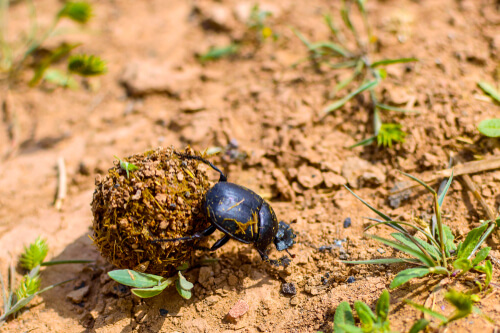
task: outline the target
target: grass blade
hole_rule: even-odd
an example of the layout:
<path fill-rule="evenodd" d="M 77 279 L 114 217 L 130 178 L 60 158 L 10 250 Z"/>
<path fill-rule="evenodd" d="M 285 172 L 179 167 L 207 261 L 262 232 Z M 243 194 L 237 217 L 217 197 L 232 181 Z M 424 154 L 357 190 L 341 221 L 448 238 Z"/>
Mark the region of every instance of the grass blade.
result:
<path fill-rule="evenodd" d="M 328 113 L 333 111 L 341 107 L 351 99 L 358 94 L 364 91 L 372 88 L 376 86 L 379 82 L 378 80 L 372 80 L 361 85 L 360 87 L 343 98 L 327 106 L 323 111 L 324 113 Z"/>
<path fill-rule="evenodd" d="M 377 102 L 376 107 L 377 107 L 384 110 L 400 112 L 405 113 L 411 113 L 420 114 L 420 112 L 415 110 L 410 110 L 392 106 L 386 104 L 378 103 Z"/>
<path fill-rule="evenodd" d="M 54 261 L 43 262 L 39 265 L 44 266 L 51 266 L 61 264 L 79 264 L 92 263 L 96 261 L 94 260 L 52 260 Z"/>
<path fill-rule="evenodd" d="M 500 94 L 493 86 L 488 83 L 484 81 L 479 81 L 477 84 L 484 92 L 492 97 L 496 102 L 500 103 Z"/>
<path fill-rule="evenodd" d="M 327 66 L 333 69 L 340 69 L 354 67 L 356 66 L 358 62 L 355 60 L 351 60 L 347 61 L 338 63 L 325 63 Z"/>
<path fill-rule="evenodd" d="M 416 237 L 410 235 L 406 235 L 401 233 L 392 233 L 391 236 L 402 243 L 408 246 L 413 248 L 415 250 L 419 250 L 424 253 L 428 256 L 432 257 L 435 261 L 442 257 L 439 251 L 439 247 L 436 248 L 420 239 Z"/>
<path fill-rule="evenodd" d="M 326 41 L 321 41 L 323 42 L 318 42 L 313 44 L 309 44 L 308 48 L 310 49 L 308 50 L 314 51 L 321 48 L 330 50 L 337 54 L 346 58 L 350 56 L 350 52 L 345 49 L 341 46 L 335 43 Z"/>
<path fill-rule="evenodd" d="M 433 194 L 436 195 L 438 195 L 437 194 L 434 189 L 431 188 L 431 187 L 421 180 L 412 175 L 406 173 L 402 171 L 398 170 L 400 173 L 409 178 L 417 182 L 423 186 L 429 191 Z"/>
<path fill-rule="evenodd" d="M 416 58 L 399 58 L 397 59 L 386 59 L 378 61 L 372 63 L 371 67 L 374 68 L 378 66 L 395 64 L 400 63 L 405 63 L 418 61 L 418 59 Z"/>
<path fill-rule="evenodd" d="M 451 174 L 447 182 L 445 187 L 440 195 L 438 200 L 439 206 L 440 207 L 442 207 L 442 204 L 449 188 L 451 184 L 453 177 L 453 169 L 451 173 Z"/>
<path fill-rule="evenodd" d="M 418 310 L 423 312 L 436 318 L 444 322 L 447 322 L 447 317 L 439 313 L 427 308 L 424 306 L 416 303 L 410 300 L 406 300 L 408 299 L 404 300 L 406 303 L 412 306 Z"/>
<path fill-rule="evenodd" d="M 427 256 L 423 253 L 412 248 L 404 244 L 387 239 L 374 235 L 367 234 L 367 236 L 376 240 L 388 246 L 392 247 L 409 255 L 421 261 L 424 265 L 428 267 L 433 267 L 437 265 L 431 258 Z"/>
<path fill-rule="evenodd" d="M 356 147 L 369 145 L 371 144 L 376 140 L 377 136 L 376 135 L 371 137 L 370 137 L 366 139 L 359 141 L 356 143 L 348 147 L 349 149 L 356 148 Z"/>
<path fill-rule="evenodd" d="M 382 258 L 380 259 L 365 260 L 355 261 L 341 261 L 342 263 L 349 264 L 388 264 L 401 263 L 405 263 L 412 262 L 410 263 L 421 264 L 420 260 L 416 259 L 393 258 Z"/>

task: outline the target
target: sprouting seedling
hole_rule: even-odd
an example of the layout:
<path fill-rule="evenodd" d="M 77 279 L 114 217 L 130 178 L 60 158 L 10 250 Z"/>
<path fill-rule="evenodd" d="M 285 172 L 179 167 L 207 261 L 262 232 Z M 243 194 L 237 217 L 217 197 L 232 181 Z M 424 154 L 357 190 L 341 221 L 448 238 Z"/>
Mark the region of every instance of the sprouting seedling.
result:
<path fill-rule="evenodd" d="M 253 31 L 257 31 L 257 40 L 262 41 L 272 37 L 273 40 L 277 40 L 278 36 L 266 22 L 268 18 L 272 16 L 271 11 L 261 10 L 258 4 L 255 4 L 252 8 L 247 24 L 248 28 Z"/>
<path fill-rule="evenodd" d="M 442 222 L 442 213 L 441 208 L 453 178 L 453 172 L 443 188 L 443 191 L 439 194 L 423 181 L 411 175 L 401 172 L 406 176 L 424 186 L 433 196 L 435 224 L 429 224 L 432 230 L 428 231 L 410 223 L 401 221 L 395 221 L 385 214 L 379 211 L 358 196 L 346 186 L 350 192 L 364 204 L 383 219 L 372 219 L 378 223 L 367 228 L 379 225 L 385 225 L 398 231 L 391 234 L 392 240 L 374 235 L 367 234 L 367 236 L 407 254 L 411 258 L 389 258 L 358 261 L 344 261 L 344 263 L 355 264 L 383 264 L 406 263 L 418 265 L 418 267 L 408 268 L 398 273 L 390 284 L 390 288 L 395 288 L 414 278 L 420 278 L 429 274 L 455 277 L 459 277 L 474 268 L 477 271 L 486 272 L 485 289 L 491 279 L 491 270 L 487 273 L 491 263 L 485 262 L 484 267 L 479 264 L 485 260 L 490 250 L 489 246 L 479 249 L 497 225 L 495 221 L 486 221 L 480 226 L 470 231 L 463 242 L 455 244 L 452 230 Z M 425 240 L 410 234 L 404 226 L 409 227 L 423 234 Z M 457 271 L 453 272 L 453 266 Z M 464 273 L 459 274 L 459 270 Z"/>
<path fill-rule="evenodd" d="M 456 310 L 448 317 L 431 309 L 409 300 L 404 301 L 418 310 L 439 320 L 438 327 L 445 326 L 452 322 L 466 317 L 472 313 L 477 313 L 487 320 L 493 322 L 490 318 L 482 313 L 474 304 L 480 301 L 480 296 L 473 294 L 466 294 L 452 289 L 446 293 L 444 297 Z M 420 331 L 432 326 L 430 321 L 422 318 L 413 325 L 411 332 L 419 332 L 417 331 L 412 329 L 418 327 Z M 437 329 L 437 327 L 433 327 L 431 328 Z"/>
<path fill-rule="evenodd" d="M 85 77 L 92 76 L 100 75 L 106 72 L 107 68 L 106 63 L 97 56 L 82 54 L 73 55 L 69 58 L 68 63 L 68 70 L 73 73 L 78 74 Z"/>
<path fill-rule="evenodd" d="M 235 54 L 239 51 L 239 46 L 236 44 L 232 43 L 232 44 L 226 46 L 218 47 L 212 47 L 205 53 L 199 56 L 199 60 L 202 62 L 217 60 L 222 58 L 231 56 Z"/>
<path fill-rule="evenodd" d="M 129 162 L 121 160 L 121 159 L 115 156 L 114 157 L 119 160 L 119 164 L 121 169 L 126 171 L 127 177 L 128 180 L 129 176 L 129 172 L 131 171 L 135 171 L 139 169 L 137 166 Z"/>
<path fill-rule="evenodd" d="M 0 285 L 3 298 L 3 313 L 0 317 L 0 327 L 10 316 L 14 315 L 28 305 L 35 296 L 60 285 L 75 280 L 70 279 L 52 285 L 40 290 L 41 280 L 40 270 L 42 266 L 50 266 L 59 264 L 80 263 L 90 263 L 94 260 L 72 260 L 44 261 L 48 252 L 48 245 L 46 240 L 39 237 L 34 242 L 24 248 L 24 252 L 20 255 L 20 264 L 22 268 L 29 270 L 29 273 L 23 276 L 17 288 L 6 288 L 2 275 L 0 273 Z M 10 286 L 15 286 L 14 275 L 14 267 L 11 265 L 11 271 L 9 275 L 11 280 Z"/>
<path fill-rule="evenodd" d="M 177 275 L 169 278 L 165 278 L 161 276 L 139 272 L 127 269 L 109 271 L 108 274 L 112 279 L 121 284 L 132 287 L 131 292 L 135 295 L 141 298 L 150 298 L 159 295 L 164 290 L 175 282 L 176 289 L 181 296 L 186 299 L 190 299 L 192 296 L 191 289 L 193 288 L 193 284 L 185 279 L 180 270 L 179 270 Z"/>
<path fill-rule="evenodd" d="M 385 104 L 380 101 L 375 94 L 375 90 L 385 78 L 387 74 L 383 66 L 419 61 L 415 58 L 410 57 L 372 61 L 373 45 L 377 38 L 373 35 L 371 27 L 368 21 L 368 17 L 364 1 L 342 0 L 342 7 L 340 11 L 340 15 L 347 34 L 344 34 L 330 15 L 325 15 L 325 22 L 331 32 L 331 39 L 326 41 L 311 42 L 302 34 L 296 30 L 293 31 L 301 41 L 305 44 L 309 51 L 309 58 L 316 67 L 323 66 L 334 69 L 352 69 L 352 74 L 335 85 L 330 94 L 330 98 L 335 97 L 342 89 L 352 86 L 354 82 L 359 82 L 357 86 L 343 97 L 327 105 L 322 111 L 326 115 L 342 107 L 349 101 L 363 92 L 368 91 L 373 107 L 373 121 L 374 135 L 355 144 L 350 148 L 376 143 L 380 146 L 391 147 L 394 142 L 404 142 L 405 133 L 399 124 L 383 123 L 380 114 L 384 111 L 393 111 L 407 113 L 415 113 L 415 111 L 405 109 Z M 362 35 L 351 19 L 351 8 L 353 4 L 357 7 L 363 22 L 366 40 L 363 40 Z M 355 48 L 348 47 L 346 41 L 347 35 L 351 35 L 356 42 Z"/>
<path fill-rule="evenodd" d="M 390 309 L 390 296 L 387 290 L 384 290 L 377 301 L 375 314 L 368 305 L 361 301 L 355 301 L 354 306 L 360 320 L 360 327 L 356 326 L 351 308 L 348 302 L 344 302 L 340 303 L 335 312 L 334 319 L 334 332 L 361 333 L 359 332 L 375 333 L 392 332 L 390 328 L 390 323 L 388 317 Z"/>

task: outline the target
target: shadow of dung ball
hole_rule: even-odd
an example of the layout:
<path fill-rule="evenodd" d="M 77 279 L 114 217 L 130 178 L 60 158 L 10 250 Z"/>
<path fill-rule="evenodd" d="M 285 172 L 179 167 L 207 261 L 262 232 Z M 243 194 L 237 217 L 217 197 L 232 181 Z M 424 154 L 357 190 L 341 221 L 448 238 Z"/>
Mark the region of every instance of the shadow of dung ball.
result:
<path fill-rule="evenodd" d="M 210 185 L 206 172 L 206 167 L 202 162 L 177 155 L 172 148 L 159 148 L 142 154 L 137 154 L 123 160 L 121 166 L 119 161 L 115 161 L 115 166 L 108 170 L 107 176 L 96 179 L 96 187 L 91 205 L 93 214 L 93 240 L 103 256 L 118 268 L 129 269 L 166 276 L 175 272 L 175 267 L 190 259 L 194 251 L 194 245 L 199 245 L 197 241 L 187 241 L 152 243 L 151 240 L 189 236 L 208 227 L 209 223 L 202 211 L 202 201 Z M 123 161 L 134 165 L 138 168 L 132 172 L 133 167 L 125 167 Z M 193 151 L 188 147 L 184 154 L 193 155 Z"/>

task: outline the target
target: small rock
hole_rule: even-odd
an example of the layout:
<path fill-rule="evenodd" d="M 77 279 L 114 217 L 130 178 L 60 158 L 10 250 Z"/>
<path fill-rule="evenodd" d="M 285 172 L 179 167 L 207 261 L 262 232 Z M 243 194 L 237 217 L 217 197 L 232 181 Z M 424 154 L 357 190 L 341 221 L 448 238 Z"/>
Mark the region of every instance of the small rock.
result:
<path fill-rule="evenodd" d="M 238 279 L 234 274 L 230 274 L 228 277 L 228 284 L 231 286 L 235 286 L 237 285 L 239 280 Z"/>
<path fill-rule="evenodd" d="M 161 308 L 159 310 L 160 315 L 164 317 L 168 315 L 169 311 L 165 309 Z"/>
<path fill-rule="evenodd" d="M 352 276 L 351 276 L 347 279 L 347 283 L 351 283 L 355 282 L 355 278 Z"/>
<path fill-rule="evenodd" d="M 384 183 L 386 179 L 385 171 L 377 166 L 371 164 L 365 160 L 361 159 L 357 157 L 351 157 L 346 160 L 342 167 L 342 176 L 344 176 L 351 187 L 358 188 L 369 186 L 378 186 Z"/>
<path fill-rule="evenodd" d="M 208 329 L 208 324 L 206 320 L 202 318 L 195 318 L 197 319 L 189 320 L 184 322 L 184 328 L 185 326 L 187 332 L 194 333 L 201 333 L 208 332 L 209 328 Z"/>
<path fill-rule="evenodd" d="M 213 295 L 208 297 L 205 299 L 205 301 L 207 304 L 207 305 L 211 306 L 217 303 L 221 298 L 221 297 L 217 295 Z"/>
<path fill-rule="evenodd" d="M 273 177 L 277 180 L 276 181 L 275 186 L 278 192 L 282 197 L 285 201 L 294 201 L 295 199 L 295 193 L 288 181 L 285 175 L 281 170 L 276 168 L 272 172 Z"/>
<path fill-rule="evenodd" d="M 282 288 L 282 290 L 283 294 L 290 295 L 296 295 L 296 293 L 297 293 L 295 284 L 292 282 L 290 283 L 283 283 Z"/>
<path fill-rule="evenodd" d="M 142 194 L 141 190 L 137 190 L 136 194 L 135 194 L 132 196 L 131 197 L 132 200 L 139 200 L 141 198 L 141 194 Z"/>
<path fill-rule="evenodd" d="M 247 302 L 243 300 L 238 300 L 229 311 L 227 315 L 229 319 L 235 320 L 240 317 L 244 315 L 249 310 L 249 306 Z"/>
<path fill-rule="evenodd" d="M 186 112 L 194 112 L 201 111 L 205 109 L 205 105 L 203 101 L 199 98 L 194 98 L 196 99 L 192 99 L 184 101 L 180 104 L 180 110 Z"/>
<path fill-rule="evenodd" d="M 212 268 L 208 266 L 203 266 L 202 268 L 201 266 L 199 273 L 198 281 L 201 285 L 202 284 L 209 280 L 208 279 L 214 275 Z"/>
<path fill-rule="evenodd" d="M 294 297 L 290 299 L 290 305 L 295 306 L 299 304 L 300 302 L 299 297 Z"/>
<path fill-rule="evenodd" d="M 89 293 L 90 289 L 89 285 L 84 287 L 80 288 L 72 291 L 67 294 L 67 299 L 76 304 L 81 303 L 86 295 Z"/>
<path fill-rule="evenodd" d="M 297 178 L 299 183 L 303 186 L 307 188 L 312 188 L 322 183 L 323 181 L 323 177 L 321 172 L 317 169 L 310 166 L 304 165 L 303 165 L 299 168 Z"/>
<path fill-rule="evenodd" d="M 384 249 L 380 248 L 377 249 L 377 250 L 380 254 L 384 254 L 386 251 Z"/>
<path fill-rule="evenodd" d="M 352 224 L 351 219 L 352 218 L 348 217 L 344 220 L 343 225 L 344 228 L 349 228 L 351 225 Z"/>
<path fill-rule="evenodd" d="M 347 184 L 347 182 L 345 178 L 332 172 L 324 172 L 322 173 L 325 184 L 327 188 L 338 187 Z"/>

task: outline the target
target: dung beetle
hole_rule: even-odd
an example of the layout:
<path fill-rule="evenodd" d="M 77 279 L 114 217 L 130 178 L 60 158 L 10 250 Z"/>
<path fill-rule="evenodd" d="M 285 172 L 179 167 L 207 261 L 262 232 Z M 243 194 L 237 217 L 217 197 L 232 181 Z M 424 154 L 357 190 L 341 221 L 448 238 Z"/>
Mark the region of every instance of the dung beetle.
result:
<path fill-rule="evenodd" d="M 197 232 L 191 236 L 168 239 L 156 239 L 151 242 L 188 241 L 197 239 L 211 235 L 218 229 L 225 234 L 222 238 L 215 242 L 211 248 L 205 248 L 209 251 L 213 251 L 223 246 L 232 238 L 246 244 L 253 244 L 263 260 L 275 266 L 287 266 L 291 260 L 286 256 L 274 261 L 268 257 L 267 251 L 270 244 L 274 243 L 278 251 L 285 250 L 293 257 L 287 250 L 294 244 L 295 234 L 289 225 L 282 221 L 278 221 L 272 208 L 263 198 L 248 188 L 229 182 L 223 172 L 209 161 L 199 156 L 176 153 L 179 157 L 198 160 L 208 165 L 220 174 L 219 180 L 205 195 L 202 208 L 211 224 L 207 229 Z"/>

